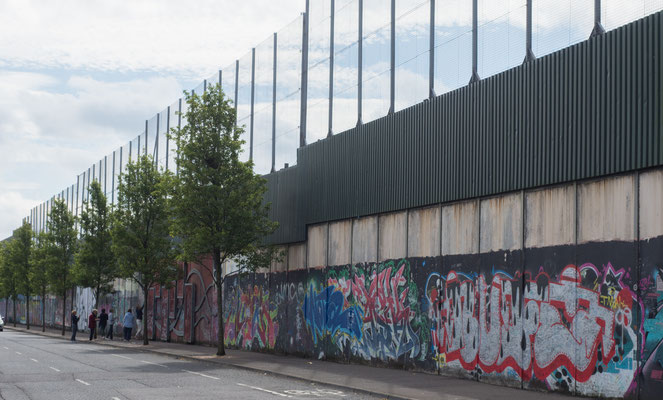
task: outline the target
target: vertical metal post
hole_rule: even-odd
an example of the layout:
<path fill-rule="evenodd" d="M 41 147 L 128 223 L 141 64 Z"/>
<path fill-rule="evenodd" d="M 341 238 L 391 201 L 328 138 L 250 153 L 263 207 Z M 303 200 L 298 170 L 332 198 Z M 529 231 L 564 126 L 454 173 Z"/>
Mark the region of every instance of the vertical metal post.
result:
<path fill-rule="evenodd" d="M 249 151 L 249 161 L 253 160 L 254 136 L 254 114 L 255 92 L 255 48 L 252 48 L 251 74 L 251 88 L 250 121 L 250 137 L 249 141 L 250 146 Z"/>
<path fill-rule="evenodd" d="M 591 37 L 597 36 L 606 32 L 602 25 L 601 18 L 601 0 L 595 0 L 594 5 L 594 27 L 590 36 Z"/>
<path fill-rule="evenodd" d="M 129 162 L 131 162 L 132 158 L 132 141 L 130 141 L 129 144 Z"/>
<path fill-rule="evenodd" d="M 80 175 L 77 176 L 76 190 L 76 194 L 75 209 L 74 216 L 78 217 L 79 203 L 80 183 Z"/>
<path fill-rule="evenodd" d="M 308 81 L 308 65 L 309 33 L 309 17 L 310 7 L 309 0 L 306 0 L 305 5 L 305 13 L 303 14 L 302 33 L 302 49 L 301 72 L 301 76 L 300 111 L 300 147 L 304 147 L 306 144 L 307 116 L 307 103 Z"/>
<path fill-rule="evenodd" d="M 235 77 L 234 98 L 234 106 L 236 122 L 237 124 L 237 113 L 238 105 L 237 107 L 238 98 L 238 94 L 239 74 L 239 60 L 236 60 L 235 65 Z"/>
<path fill-rule="evenodd" d="M 435 98 L 435 93 L 434 89 L 435 87 L 434 83 L 435 53 L 435 14 L 436 0 L 430 0 L 430 7 L 429 38 L 429 98 Z"/>
<path fill-rule="evenodd" d="M 205 93 L 207 89 L 207 80 L 205 79 L 203 83 L 203 93 Z"/>
<path fill-rule="evenodd" d="M 390 105 L 388 113 L 390 114 L 395 111 L 395 49 L 396 31 L 395 33 L 396 26 L 395 19 L 396 9 L 395 5 L 397 0 L 391 0 L 391 5 L 390 24 L 391 28 L 390 37 Z"/>
<path fill-rule="evenodd" d="M 114 150 L 112 160 L 112 174 L 111 193 L 111 204 L 114 204 L 114 200 L 115 182 L 115 173 L 116 157 L 116 153 Z"/>
<path fill-rule="evenodd" d="M 358 3 L 358 87 L 357 100 L 358 102 L 357 107 L 358 115 L 357 126 L 360 126 L 362 123 L 362 113 L 363 91 L 363 0 L 359 0 Z"/>
<path fill-rule="evenodd" d="M 169 152 L 169 143 L 170 121 L 170 116 L 171 112 L 170 107 L 169 105 L 167 108 L 166 130 L 166 134 L 165 141 L 166 139 L 165 148 L 165 169 L 168 170 Z"/>
<path fill-rule="evenodd" d="M 473 0 L 472 7 L 473 7 L 472 12 L 472 75 L 469 83 L 474 83 L 480 80 L 478 73 L 478 0 Z"/>
<path fill-rule="evenodd" d="M 149 124 L 147 119 L 145 122 L 145 147 L 144 154 L 146 155 L 148 154 L 147 150 L 148 146 L 148 126 Z"/>
<path fill-rule="evenodd" d="M 182 115 L 182 98 L 179 98 L 178 103 L 178 130 L 181 129 Z M 175 168 L 177 174 L 178 166 L 177 158 L 175 159 L 176 163 Z"/>
<path fill-rule="evenodd" d="M 107 156 L 105 156 L 104 159 L 104 196 L 107 192 Z"/>
<path fill-rule="evenodd" d="M 158 159 L 159 155 L 158 153 L 159 141 L 159 137 L 160 117 L 160 113 L 157 113 L 156 117 L 157 117 L 156 123 L 156 127 L 155 146 L 153 151 L 154 157 L 154 162 L 158 167 Z"/>
<path fill-rule="evenodd" d="M 140 134 L 137 138 L 137 143 L 136 156 L 136 160 L 137 162 L 140 156 L 141 142 L 141 138 Z"/>
<path fill-rule="evenodd" d="M 535 58 L 532 48 L 532 4 L 533 0 L 527 0 L 526 7 L 526 55 L 524 63 L 534 60 Z"/>
<path fill-rule="evenodd" d="M 222 83 L 222 70 L 219 70 L 218 73 L 218 80 L 219 88 L 220 86 L 223 90 Z"/>
<path fill-rule="evenodd" d="M 92 170 L 92 175 L 90 167 L 88 170 L 86 186 L 86 195 L 85 199 L 86 202 L 90 200 L 89 199 L 90 193 L 89 194 L 90 185 L 92 181 L 93 178 L 94 180 L 94 165 L 93 163 Z"/>
<path fill-rule="evenodd" d="M 331 137 L 333 133 L 333 99 L 334 65 L 334 48 L 335 14 L 335 0 L 331 0 L 330 21 L 330 42 L 329 83 L 329 96 L 328 119 L 328 132 L 327 136 Z"/>
<path fill-rule="evenodd" d="M 123 157 L 123 147 L 120 147 L 119 165 L 118 171 L 119 169 L 120 174 L 122 173 Z M 118 183 L 119 185 L 119 180 Z"/>
<path fill-rule="evenodd" d="M 271 173 L 275 172 L 275 149 L 276 127 L 276 100 L 277 78 L 277 33 L 274 33 L 273 38 L 273 82 L 272 105 L 272 152 L 271 156 L 272 160 L 271 165 Z M 300 145 L 301 143 L 301 131 L 300 133 Z M 308 6 L 308 0 L 307 1 Z"/>

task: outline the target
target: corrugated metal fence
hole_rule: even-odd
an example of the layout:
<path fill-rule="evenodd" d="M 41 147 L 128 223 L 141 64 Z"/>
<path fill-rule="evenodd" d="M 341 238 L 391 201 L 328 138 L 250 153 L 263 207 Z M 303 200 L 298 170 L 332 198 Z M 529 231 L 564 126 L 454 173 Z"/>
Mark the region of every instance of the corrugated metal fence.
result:
<path fill-rule="evenodd" d="M 663 164 L 661 54 L 662 14 L 658 13 L 628 25 L 476 83 L 299 149 L 297 166 L 267 176 L 273 217 L 281 226 L 269 240 L 274 243 L 305 241 L 307 224 L 391 211 L 606 175 Z"/>

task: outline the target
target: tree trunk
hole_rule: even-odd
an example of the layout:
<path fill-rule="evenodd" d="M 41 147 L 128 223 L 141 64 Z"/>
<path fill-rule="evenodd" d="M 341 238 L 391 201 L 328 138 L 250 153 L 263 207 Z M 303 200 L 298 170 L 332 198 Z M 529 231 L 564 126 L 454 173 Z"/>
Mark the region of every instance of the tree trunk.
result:
<path fill-rule="evenodd" d="M 45 290 L 42 290 L 42 328 L 42 332 L 45 332 Z"/>
<path fill-rule="evenodd" d="M 26 325 L 28 331 L 30 328 L 30 295 L 26 296 Z"/>
<path fill-rule="evenodd" d="M 143 335 L 143 345 L 147 345 L 149 344 L 147 331 L 147 323 L 149 308 L 145 306 L 147 305 L 148 287 L 147 285 L 144 285 L 143 294 L 144 294 L 143 307 L 142 305 L 143 313 L 143 318 L 141 322 L 143 326 L 142 325 Z"/>
<path fill-rule="evenodd" d="M 9 297 L 8 297 L 5 302 L 5 314 L 4 312 L 5 318 L 8 318 L 8 309 Z"/>
<path fill-rule="evenodd" d="M 223 313 L 223 297 L 221 280 L 222 274 L 220 262 L 220 250 L 214 248 L 213 255 L 213 269 L 216 276 L 217 302 L 217 319 L 218 323 L 217 342 L 217 356 L 225 356 L 224 334 Z"/>
<path fill-rule="evenodd" d="M 15 328 L 17 323 L 16 320 L 16 299 L 14 296 L 13 301 L 13 325 Z"/>
<path fill-rule="evenodd" d="M 95 296 L 95 305 L 94 309 L 97 309 L 98 311 L 99 295 L 100 290 L 98 286 L 96 289 Z M 98 339 L 97 338 L 98 329 L 95 329 L 94 338 L 94 339 Z"/>
<path fill-rule="evenodd" d="M 61 335 L 63 336 L 65 335 L 65 331 L 66 319 L 65 321 L 66 315 L 66 304 L 67 292 L 66 288 L 63 292 L 63 299 L 62 318 L 62 330 Z M 73 330 L 73 325 L 72 328 Z"/>

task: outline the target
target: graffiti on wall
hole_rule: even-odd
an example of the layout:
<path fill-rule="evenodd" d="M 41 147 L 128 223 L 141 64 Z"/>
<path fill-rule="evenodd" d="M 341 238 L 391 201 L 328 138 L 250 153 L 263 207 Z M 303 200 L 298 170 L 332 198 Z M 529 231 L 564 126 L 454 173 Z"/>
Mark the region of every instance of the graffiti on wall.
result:
<path fill-rule="evenodd" d="M 513 276 L 499 271 L 489 280 L 483 275 L 472 276 L 453 271 L 444 276 L 434 272 L 427 278 L 426 291 L 433 342 L 431 350 L 440 366 L 459 367 L 469 371 L 479 369 L 483 372 L 503 372 L 508 368 L 516 372 L 521 379 L 545 378 L 549 385 L 568 390 L 571 385 L 584 382 L 603 373 L 609 374 L 611 382 L 619 381 L 625 393 L 634 377 L 639 325 L 634 318 L 633 306 L 638 303 L 634 293 L 619 280 L 624 271 L 617 271 L 609 264 L 600 270 L 591 263 L 578 267 L 569 264 L 555 280 L 542 269 L 537 275 Z"/>
<path fill-rule="evenodd" d="M 265 274 L 260 273 L 228 276 L 224 288 L 223 332 L 226 345 L 234 348 L 292 354 L 351 362 L 392 365 L 466 376 L 472 379 L 485 380 L 585 394 L 646 399 L 657 398 L 663 388 L 663 267 L 651 263 L 636 269 L 603 259 L 594 263 L 556 264 L 544 258 L 540 266 L 522 266 L 500 253 L 491 259 L 459 255 L 450 261 L 441 257 L 408 259 Z M 178 341 L 214 343 L 216 338 L 216 292 L 208 272 L 195 265 L 187 267 L 185 278 L 168 287 L 151 290 L 146 304 L 153 317 L 148 314 L 148 332 L 157 338 Z M 99 300 L 103 306 L 124 310 L 139 303 L 140 293 L 126 288 Z M 78 292 L 74 305 L 87 313 L 94 301 L 89 292 Z M 54 299 L 46 303 L 45 316 L 57 322 L 61 305 Z M 40 308 L 34 303 L 30 317 L 42 318 Z M 17 304 L 17 317 L 23 316 L 25 307 Z M 505 260 L 504 266 L 490 260 Z"/>

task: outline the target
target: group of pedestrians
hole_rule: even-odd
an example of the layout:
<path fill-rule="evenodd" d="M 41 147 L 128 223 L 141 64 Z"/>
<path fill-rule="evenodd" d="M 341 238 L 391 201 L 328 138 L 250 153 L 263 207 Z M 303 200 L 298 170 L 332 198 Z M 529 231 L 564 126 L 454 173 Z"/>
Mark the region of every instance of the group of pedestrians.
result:
<path fill-rule="evenodd" d="M 114 326 L 116 322 L 116 317 L 112 307 L 107 314 L 103 307 L 99 315 L 98 310 L 93 309 L 88 317 L 89 339 L 91 341 L 97 338 L 98 332 L 102 338 L 113 340 Z M 122 321 L 123 331 L 123 340 L 130 341 L 132 331 L 134 327 L 134 316 L 131 309 L 128 309 Z M 78 324 L 80 320 L 76 310 L 73 310 L 71 314 L 72 334 L 71 341 L 76 341 L 76 337 L 78 330 Z M 137 324 L 136 339 L 142 332 L 142 307 L 136 307 L 136 326 Z"/>

